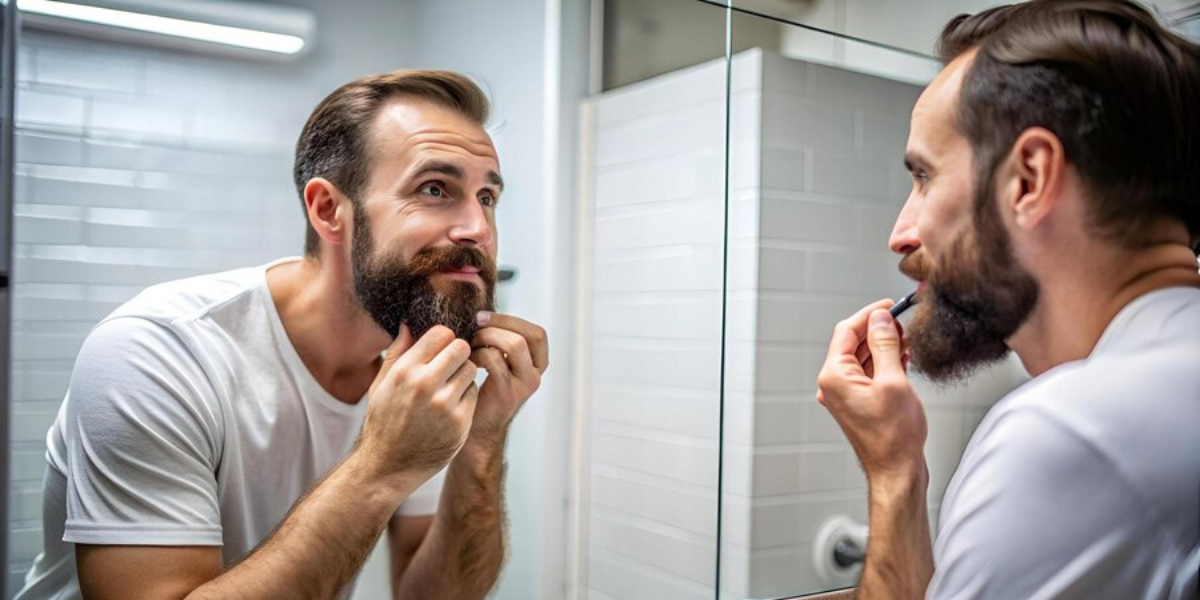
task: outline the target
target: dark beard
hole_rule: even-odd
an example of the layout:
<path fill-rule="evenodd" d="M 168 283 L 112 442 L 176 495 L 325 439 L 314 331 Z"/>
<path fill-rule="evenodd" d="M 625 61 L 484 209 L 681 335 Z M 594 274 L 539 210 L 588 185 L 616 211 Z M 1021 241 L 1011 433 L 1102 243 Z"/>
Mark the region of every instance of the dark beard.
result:
<path fill-rule="evenodd" d="M 1006 342 L 1028 318 L 1039 298 L 1039 287 L 1035 279 L 1019 265 L 1011 250 L 1010 238 L 1001 221 L 999 209 L 991 195 L 993 177 L 981 178 L 975 193 L 973 231 L 960 237 L 946 250 L 947 263 L 936 267 L 929 265 L 930 259 L 924 255 L 910 255 L 901 263 L 901 270 L 911 277 L 927 281 L 927 287 L 921 295 L 914 318 L 906 327 L 906 342 L 911 352 L 913 368 L 930 380 L 944 384 L 962 381 L 983 367 L 1003 360 L 1011 352 Z"/>
<path fill-rule="evenodd" d="M 486 254 L 476 248 L 457 245 L 422 249 L 408 262 L 384 256 L 374 257 L 374 243 L 370 228 L 361 208 L 357 206 L 354 211 L 355 230 L 351 257 L 355 295 L 358 302 L 377 324 L 393 338 L 399 335 L 401 324 L 407 324 L 414 338 L 418 339 L 435 325 L 443 325 L 451 329 L 458 338 L 471 340 L 477 331 L 476 314 L 480 311 L 494 311 L 494 294 L 496 278 L 496 265 Z M 482 289 L 468 281 L 449 280 L 450 291 L 442 293 L 435 288 L 431 278 L 439 272 L 450 269 L 460 269 L 468 266 L 477 268 L 484 285 Z"/>

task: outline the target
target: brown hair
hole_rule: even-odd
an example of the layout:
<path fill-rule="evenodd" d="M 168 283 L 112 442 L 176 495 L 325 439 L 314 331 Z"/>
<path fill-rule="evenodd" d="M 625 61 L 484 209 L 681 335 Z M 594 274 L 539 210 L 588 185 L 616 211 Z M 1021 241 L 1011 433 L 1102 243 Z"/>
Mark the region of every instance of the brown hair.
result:
<path fill-rule="evenodd" d="M 1035 0 L 1025 3 L 994 8 L 975 15 L 958 15 L 947 24 L 938 41 L 938 55 L 945 63 L 975 47 L 979 50 L 964 80 L 956 119 L 958 129 L 967 137 L 976 153 L 977 181 L 990 183 L 996 168 L 1022 132 L 1031 127 L 1046 127 L 1062 141 L 1067 160 L 1077 169 L 1092 195 L 1090 224 L 1097 233 L 1133 248 L 1153 242 L 1150 226 L 1165 217 L 1183 221 L 1194 243 L 1200 232 L 1200 47 L 1166 30 L 1151 14 L 1133 2 L 1122 0 Z"/>
<path fill-rule="evenodd" d="M 419 70 L 399 70 L 391 72 L 366 76 L 343 85 L 328 96 L 315 108 L 305 125 L 297 142 L 293 174 L 295 184 L 303 205 L 304 189 L 310 179 L 320 177 L 327 179 L 357 203 L 369 176 L 371 163 L 369 140 L 370 126 L 380 107 L 386 102 L 398 97 L 410 97 L 424 99 L 457 112 L 482 126 L 486 123 L 490 112 L 490 104 L 484 92 L 465 75 L 448 71 Z M 306 218 L 305 254 L 317 256 L 319 237 Z"/>

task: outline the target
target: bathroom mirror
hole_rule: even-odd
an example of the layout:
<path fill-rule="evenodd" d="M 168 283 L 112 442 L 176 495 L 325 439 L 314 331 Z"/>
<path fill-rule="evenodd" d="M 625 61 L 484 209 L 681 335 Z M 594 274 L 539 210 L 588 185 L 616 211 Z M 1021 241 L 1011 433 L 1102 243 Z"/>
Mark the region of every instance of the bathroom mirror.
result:
<path fill-rule="evenodd" d="M 888 251 L 887 239 L 912 184 L 902 162 L 912 107 L 924 86 L 941 68 L 928 52 L 941 25 L 954 13 L 981 8 L 966 2 L 916 5 L 861 1 L 801 2 L 736 0 L 731 22 L 771 23 L 775 34 L 732 56 L 730 95 L 727 314 L 726 318 L 720 598 L 767 598 L 805 594 L 852 586 L 859 576 L 867 532 L 866 482 L 855 455 L 836 423 L 816 400 L 816 382 L 835 323 L 877 299 L 903 297 L 913 286 L 896 270 L 900 258 Z M 930 426 L 926 452 L 931 474 L 930 513 L 935 528 L 940 497 L 971 433 L 989 405 L 1025 378 L 1019 366 L 1007 363 L 954 388 L 940 389 L 917 380 Z"/>

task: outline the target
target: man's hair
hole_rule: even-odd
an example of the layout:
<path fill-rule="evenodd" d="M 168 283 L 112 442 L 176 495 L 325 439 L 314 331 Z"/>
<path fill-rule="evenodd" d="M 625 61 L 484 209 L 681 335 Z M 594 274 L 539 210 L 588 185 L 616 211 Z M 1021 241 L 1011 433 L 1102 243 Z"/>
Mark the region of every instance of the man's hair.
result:
<path fill-rule="evenodd" d="M 303 207 L 305 186 L 311 178 L 320 177 L 327 179 L 357 204 L 368 180 L 372 163 L 370 138 L 371 126 L 381 106 L 395 98 L 412 98 L 421 99 L 452 110 L 483 126 L 488 120 L 490 105 L 485 93 L 466 76 L 455 72 L 426 70 L 399 70 L 391 72 L 366 76 L 343 85 L 328 96 L 314 109 L 303 129 L 297 142 L 293 174 L 295 184 Z M 317 256 L 319 237 L 306 218 L 305 254 L 311 256 Z"/>
<path fill-rule="evenodd" d="M 1125 0 L 1036 0 L 952 18 L 938 39 L 937 54 L 945 63 L 974 48 L 979 50 L 964 80 L 955 122 L 974 149 L 977 181 L 992 181 L 991 176 L 1021 133 L 1031 127 L 1044 127 L 1061 139 L 1068 162 L 1077 169 L 1090 193 L 1092 204 L 1088 218 L 1094 232 L 1133 249 L 1154 242 L 1152 225 L 1167 217 L 1184 222 L 1193 243 L 1200 238 L 1200 47 L 1166 30 L 1144 8 Z"/>

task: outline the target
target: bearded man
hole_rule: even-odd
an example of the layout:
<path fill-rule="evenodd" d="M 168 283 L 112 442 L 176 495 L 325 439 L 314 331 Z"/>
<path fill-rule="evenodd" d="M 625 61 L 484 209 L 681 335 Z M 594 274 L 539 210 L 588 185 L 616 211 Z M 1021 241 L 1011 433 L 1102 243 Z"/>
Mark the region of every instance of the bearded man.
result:
<path fill-rule="evenodd" d="M 940 37 L 939 50 L 947 66 L 921 96 L 913 110 L 906 159 L 914 184 L 889 241 L 904 273 L 919 282 L 913 319 L 902 332 L 889 313 L 892 301 L 874 303 L 837 325 L 819 381 L 819 399 L 831 412 L 852 444 L 868 477 L 870 532 L 858 599 L 1196 598 L 1200 558 L 1200 281 L 1196 252 L 1200 232 L 1200 49 L 1167 31 L 1138 4 L 1117 0 L 1036 0 L 953 19 Z M 1014 351 L 1034 378 L 995 404 L 975 431 L 944 497 L 936 544 L 931 544 L 926 501 L 925 416 L 906 374 L 908 364 L 939 383 L 954 381 Z"/>
<path fill-rule="evenodd" d="M 495 212 L 504 186 L 495 149 L 485 129 L 489 101 L 471 80 L 450 71 L 398 71 L 359 79 L 337 89 L 315 109 L 298 139 L 294 177 L 308 220 L 304 257 L 153 286 L 97 325 L 80 351 L 65 402 L 49 434 L 44 501 L 45 550 L 28 574 L 20 599 L 338 598 L 349 595 L 354 578 L 385 527 L 388 532 L 395 597 L 480 599 L 492 588 L 504 557 L 503 454 L 509 423 L 540 383 L 548 358 L 545 331 L 527 321 L 493 312 L 497 243 Z M 488 378 L 476 388 L 477 368 L 486 369 Z"/>

